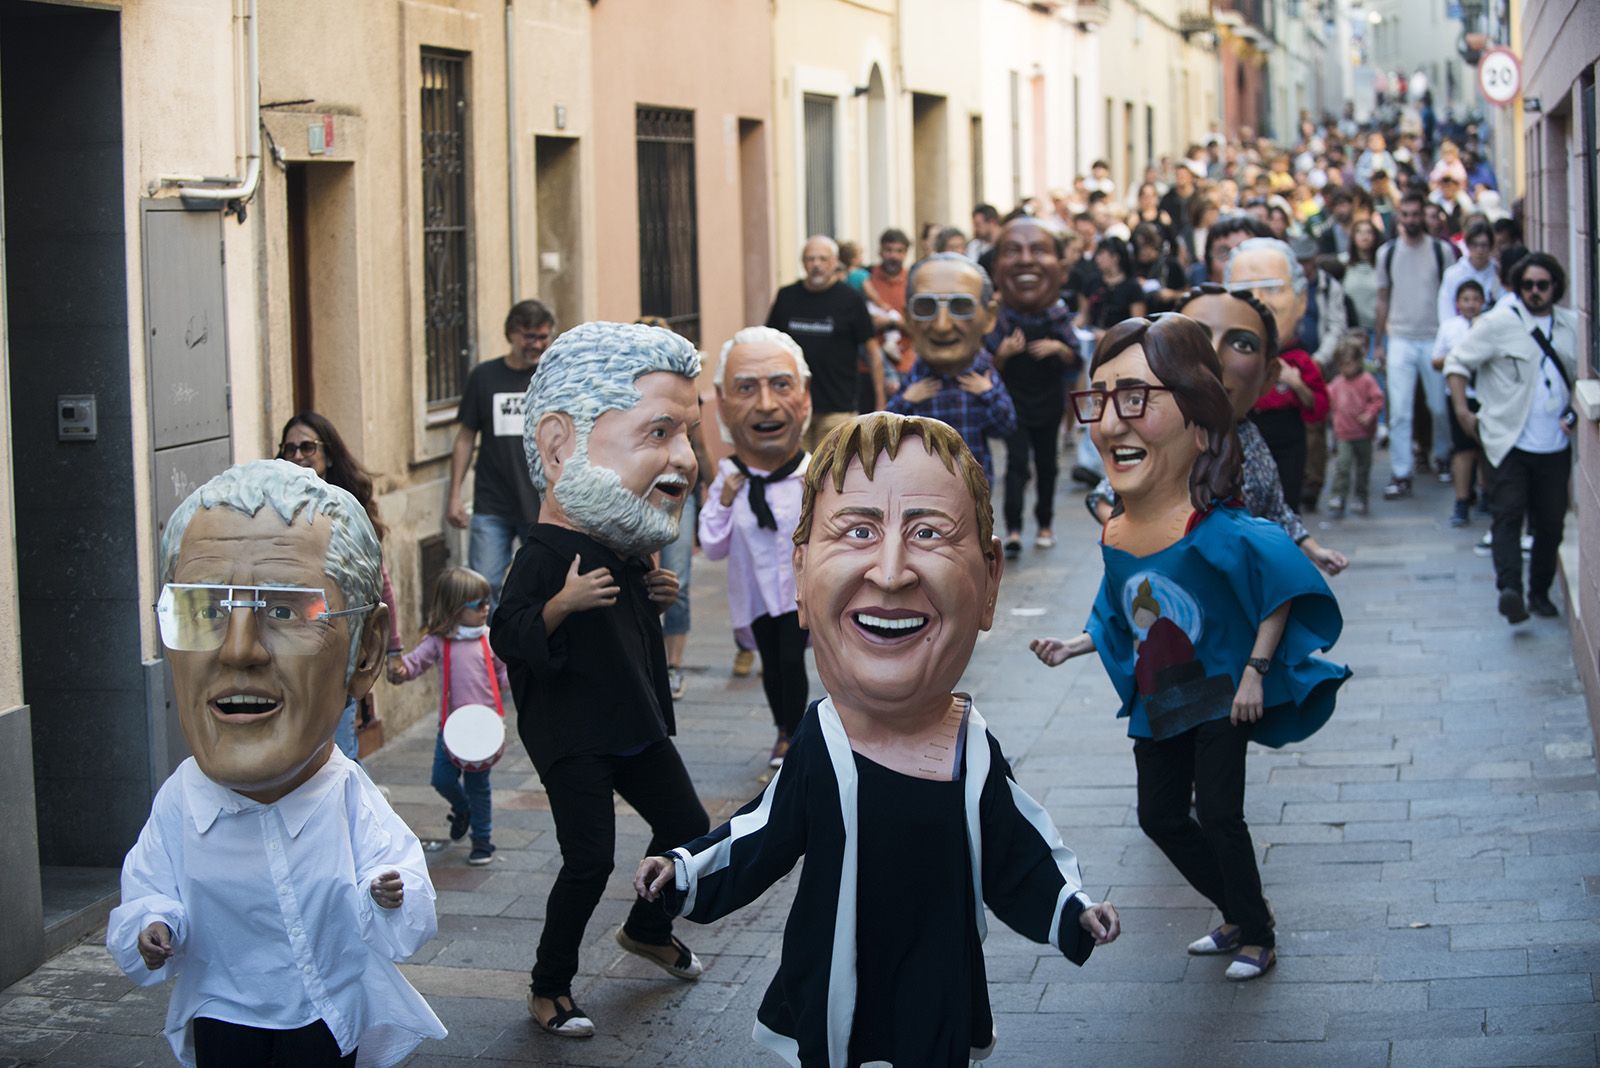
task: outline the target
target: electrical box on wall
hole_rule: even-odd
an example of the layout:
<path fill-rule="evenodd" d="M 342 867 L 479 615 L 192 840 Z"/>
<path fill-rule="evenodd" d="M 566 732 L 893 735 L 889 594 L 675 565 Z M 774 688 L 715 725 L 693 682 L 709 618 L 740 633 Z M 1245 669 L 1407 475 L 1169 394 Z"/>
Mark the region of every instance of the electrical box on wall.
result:
<path fill-rule="evenodd" d="M 57 425 L 59 442 L 91 442 L 97 440 L 96 394 L 78 394 L 74 395 L 58 395 Z"/>

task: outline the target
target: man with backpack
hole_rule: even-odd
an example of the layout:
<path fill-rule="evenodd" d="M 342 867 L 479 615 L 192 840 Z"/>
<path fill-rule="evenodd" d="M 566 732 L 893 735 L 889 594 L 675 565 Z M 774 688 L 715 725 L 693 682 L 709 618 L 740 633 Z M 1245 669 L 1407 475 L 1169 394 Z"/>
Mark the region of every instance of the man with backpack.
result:
<path fill-rule="evenodd" d="M 1399 499 L 1411 496 L 1414 460 L 1411 442 L 1413 405 L 1419 376 L 1422 382 L 1426 404 L 1432 418 L 1431 448 L 1429 454 L 1442 481 L 1449 481 L 1450 436 L 1445 414 L 1446 391 L 1443 374 L 1431 367 L 1432 347 L 1439 326 L 1436 301 L 1440 286 L 1455 254 L 1448 244 L 1426 233 L 1423 219 L 1425 197 L 1415 191 L 1402 196 L 1397 212 L 1400 234 L 1380 248 L 1377 267 L 1376 358 L 1387 365 L 1392 480 L 1383 492 L 1386 499 Z"/>

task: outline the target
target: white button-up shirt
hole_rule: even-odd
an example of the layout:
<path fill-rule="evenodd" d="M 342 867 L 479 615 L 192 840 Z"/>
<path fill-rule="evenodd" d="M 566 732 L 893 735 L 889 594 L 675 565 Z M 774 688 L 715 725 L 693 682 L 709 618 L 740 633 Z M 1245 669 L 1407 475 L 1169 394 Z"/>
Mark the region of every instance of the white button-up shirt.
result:
<path fill-rule="evenodd" d="M 358 1065 L 385 1068 L 404 1059 L 422 1038 L 444 1039 L 447 1030 L 396 967 L 436 934 L 435 896 L 419 841 L 362 771 L 335 748 L 325 766 L 300 787 L 273 804 L 260 804 L 209 780 L 190 757 L 159 790 L 150 817 L 122 866 L 122 903 L 110 916 L 106 946 L 127 976 L 144 986 L 175 976 L 165 1031 L 181 1063 L 195 1065 L 191 1021 L 198 1016 L 262 1028 L 295 1029 L 322 1019 L 346 1055 L 359 1046 Z M 174 956 L 155 972 L 146 967 L 136 947 L 140 930 L 158 920 L 172 929 Z M 403 905 L 394 911 L 377 906 L 368 889 L 377 874 L 398 870 L 404 882 Z"/>
<path fill-rule="evenodd" d="M 804 476 L 810 461 L 809 455 L 789 477 L 764 487 L 765 498 L 776 522 L 777 530 L 762 529 L 749 503 L 748 483 L 741 487 L 731 506 L 722 506 L 720 496 L 726 480 L 738 471 L 730 458 L 722 461 L 699 514 L 698 527 L 702 550 L 710 561 L 728 559 L 727 587 L 732 625 L 736 628 L 748 627 L 753 620 L 763 615 L 776 617 L 796 610 L 796 582 L 792 566 L 793 536 L 800 519 Z M 771 472 L 751 466 L 751 474 L 764 477 Z"/>

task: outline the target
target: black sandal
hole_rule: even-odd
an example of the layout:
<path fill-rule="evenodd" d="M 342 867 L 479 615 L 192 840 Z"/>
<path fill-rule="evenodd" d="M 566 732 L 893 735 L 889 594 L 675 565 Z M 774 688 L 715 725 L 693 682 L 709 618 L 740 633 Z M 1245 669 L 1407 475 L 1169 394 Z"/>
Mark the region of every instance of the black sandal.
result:
<path fill-rule="evenodd" d="M 665 948 L 665 944 L 655 946 L 637 941 L 627 934 L 625 929 L 619 928 L 616 934 L 616 940 L 623 949 L 653 964 L 677 978 L 689 981 L 697 980 L 704 972 L 703 963 L 677 936 L 671 936 L 670 945 L 678 952 L 676 957 L 671 963 L 649 950 Z"/>
<path fill-rule="evenodd" d="M 535 1023 L 544 1031 L 557 1037 L 574 1038 L 587 1038 L 594 1036 L 595 1030 L 592 1022 L 566 993 L 550 999 L 557 1010 L 548 1022 L 540 1020 L 535 1007 L 535 995 L 530 992 L 528 996 L 528 1010 Z M 571 1008 L 563 1009 L 560 1004 L 561 999 L 567 1000 Z"/>

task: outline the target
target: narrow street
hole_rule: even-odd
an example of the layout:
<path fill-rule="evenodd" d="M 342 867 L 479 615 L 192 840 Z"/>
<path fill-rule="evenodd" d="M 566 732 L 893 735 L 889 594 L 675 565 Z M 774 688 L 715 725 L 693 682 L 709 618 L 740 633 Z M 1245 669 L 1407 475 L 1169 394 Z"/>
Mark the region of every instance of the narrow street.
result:
<path fill-rule="evenodd" d="M 1571 661 L 1565 621 L 1534 620 L 1513 630 L 1495 614 L 1490 562 L 1474 549 L 1486 525 L 1447 529 L 1448 489 L 1425 484 L 1413 501 L 1375 504 L 1371 519 L 1312 520 L 1318 538 L 1350 553 L 1351 569 L 1333 581 L 1347 620 L 1335 656 L 1355 669 L 1333 721 L 1305 746 L 1252 755 L 1247 810 L 1278 924 L 1280 963 L 1268 978 L 1239 987 L 1223 981 L 1221 960 L 1186 957 L 1184 947 L 1217 919 L 1136 828 L 1132 761 L 1103 671 L 1090 659 L 1047 671 L 1026 650 L 1029 637 L 1078 629 L 1100 578 L 1094 530 L 1071 488 L 1062 489 L 1061 545 L 1049 553 L 1029 549 L 1006 577 L 996 628 L 982 638 L 966 682 L 1013 761 L 1020 783 L 1046 803 L 1082 863 L 1089 892 L 1121 908 L 1125 934 L 1081 969 L 993 923 L 986 950 L 1000 1042 L 991 1064 L 1374 1066 L 1596 1064 L 1600 954 L 1600 796 L 1583 697 Z M 748 1032 L 777 959 L 792 877 L 752 908 L 711 927 L 680 931 L 708 966 L 701 982 L 682 985 L 622 953 L 611 939 L 630 902 L 631 863 L 647 841 L 641 821 L 624 815 L 613 882 L 590 928 L 575 996 L 600 1029 L 592 1041 L 561 1041 L 536 1032 L 522 1003 L 546 895 L 559 861 L 543 793 L 519 745 L 495 768 L 496 863 L 471 869 L 460 846 L 433 855 L 441 933 L 404 970 L 452 1031 L 447 1041 L 426 1045 L 408 1065 L 512 1064 L 741 1066 L 765 1063 Z M 93 938 L 0 994 L 0 1064 L 155 1065 L 171 1062 L 160 1028 L 168 992 L 131 987 Z M 724 818 L 761 787 L 771 732 L 757 678 L 733 679 L 721 567 L 696 560 L 689 694 L 679 709 L 680 745 L 713 821 Z M 444 809 L 427 783 L 434 728 L 427 722 L 387 745 L 368 767 L 421 837 L 442 835 Z"/>

